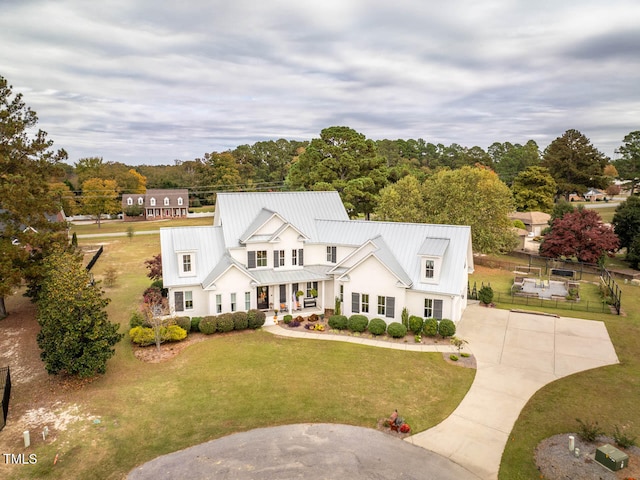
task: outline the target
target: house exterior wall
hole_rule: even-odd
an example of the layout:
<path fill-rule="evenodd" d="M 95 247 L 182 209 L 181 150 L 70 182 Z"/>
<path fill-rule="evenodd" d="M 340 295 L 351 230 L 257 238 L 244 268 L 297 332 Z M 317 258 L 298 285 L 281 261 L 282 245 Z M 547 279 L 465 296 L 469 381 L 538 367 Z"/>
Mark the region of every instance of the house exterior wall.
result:
<path fill-rule="evenodd" d="M 245 293 L 249 291 L 250 297 L 250 309 L 256 307 L 256 287 L 251 285 L 251 279 L 241 272 L 236 268 L 230 268 L 216 281 L 215 288 L 207 290 L 209 315 L 217 315 L 217 295 L 220 295 L 222 308 L 221 312 L 243 311 L 247 311 L 245 304 Z M 236 293 L 236 301 L 235 310 L 232 310 L 232 293 Z"/>

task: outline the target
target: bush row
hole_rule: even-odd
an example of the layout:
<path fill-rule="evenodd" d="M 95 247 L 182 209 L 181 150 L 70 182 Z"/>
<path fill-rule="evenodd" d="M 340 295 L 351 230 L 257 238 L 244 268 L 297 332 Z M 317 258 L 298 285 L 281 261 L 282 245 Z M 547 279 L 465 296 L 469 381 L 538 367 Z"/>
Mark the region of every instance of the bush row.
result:
<path fill-rule="evenodd" d="M 197 326 L 199 331 L 205 334 L 222 333 L 229 332 L 233 330 L 256 329 L 264 325 L 266 318 L 265 313 L 258 310 L 250 310 L 246 312 L 223 313 L 216 316 L 208 316 L 197 319 Z M 192 329 L 194 325 L 194 319 L 192 319 Z"/>
<path fill-rule="evenodd" d="M 155 344 L 156 340 L 154 328 L 142 326 L 137 326 L 130 329 L 129 335 L 132 342 L 141 346 L 146 346 Z M 187 331 L 178 325 L 174 324 L 171 324 L 166 326 L 160 326 L 159 330 L 161 343 L 168 342 L 175 342 L 183 340 L 187 337 Z"/>
<path fill-rule="evenodd" d="M 402 338 L 410 332 L 416 335 L 422 334 L 432 337 L 440 334 L 443 338 L 455 335 L 456 329 L 454 322 L 448 319 L 439 320 L 432 318 L 426 319 L 416 316 L 409 317 L 409 328 L 398 322 L 393 322 L 388 325 L 382 318 L 375 318 L 370 321 L 363 315 L 355 314 L 349 317 L 342 315 L 332 315 L 328 321 L 329 327 L 335 330 L 348 330 L 355 332 L 362 333 L 368 329 L 371 334 L 378 336 L 387 332 L 392 338 Z"/>

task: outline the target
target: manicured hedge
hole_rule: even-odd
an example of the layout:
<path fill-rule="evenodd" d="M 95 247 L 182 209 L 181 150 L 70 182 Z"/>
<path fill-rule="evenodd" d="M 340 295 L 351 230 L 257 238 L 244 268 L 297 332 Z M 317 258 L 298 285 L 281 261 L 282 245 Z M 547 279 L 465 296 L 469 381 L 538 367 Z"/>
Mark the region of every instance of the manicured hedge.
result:
<path fill-rule="evenodd" d="M 198 332 L 199 330 L 199 324 L 202 319 L 202 317 L 192 317 L 191 320 L 191 331 L 194 332 Z"/>
<path fill-rule="evenodd" d="M 264 312 L 255 309 L 251 309 L 247 314 L 248 318 L 248 327 L 251 329 L 255 329 L 259 328 L 264 325 L 266 320 L 266 316 Z"/>
<path fill-rule="evenodd" d="M 381 335 L 385 333 L 387 329 L 387 324 L 383 319 L 379 318 L 374 318 L 369 322 L 368 329 L 371 334 L 377 336 Z"/>
<path fill-rule="evenodd" d="M 423 326 L 423 333 L 428 336 L 430 337 L 434 337 L 437 335 L 438 331 L 438 323 L 437 319 L 433 318 L 427 318 Z"/>
<path fill-rule="evenodd" d="M 170 325 L 166 327 L 161 327 L 161 337 L 163 341 L 174 342 L 184 340 L 187 336 L 187 331 L 183 328 L 178 325 Z"/>
<path fill-rule="evenodd" d="M 389 324 L 387 328 L 387 332 L 391 337 L 396 338 L 401 338 L 407 335 L 407 329 L 405 326 L 398 322 L 393 322 Z"/>
<path fill-rule="evenodd" d="M 456 328 L 454 322 L 449 319 L 442 319 L 439 323 L 438 329 L 438 333 L 444 338 L 453 336 L 456 332 Z"/>
<path fill-rule="evenodd" d="M 415 334 L 420 334 L 422 330 L 424 322 L 423 318 L 421 317 L 411 315 L 409 319 L 409 331 L 410 331 Z"/>
<path fill-rule="evenodd" d="M 200 320 L 199 325 L 199 329 L 201 333 L 208 334 L 212 334 L 216 332 L 217 325 L 216 316 L 206 316 Z"/>
<path fill-rule="evenodd" d="M 190 317 L 184 316 L 179 316 L 181 317 L 176 317 L 174 318 L 175 324 L 182 328 L 186 332 L 188 333 L 191 329 L 191 321 Z"/>
<path fill-rule="evenodd" d="M 232 313 L 232 317 L 234 325 L 234 330 L 243 330 L 248 328 L 248 319 L 247 312 L 240 311 Z"/>
<path fill-rule="evenodd" d="M 141 346 L 145 346 L 150 345 L 155 343 L 155 335 L 153 329 L 146 327 L 141 326 L 137 326 L 130 329 L 129 334 L 130 338 L 132 342 Z"/>
<path fill-rule="evenodd" d="M 285 315 L 284 314 L 283 321 L 285 324 L 289 324 L 293 319 L 293 316 L 289 314 Z"/>
<path fill-rule="evenodd" d="M 331 328 L 335 330 L 343 330 L 347 329 L 347 325 L 348 321 L 347 317 L 343 315 L 333 315 L 329 318 L 328 323 L 330 327 Z"/>
<path fill-rule="evenodd" d="M 234 328 L 234 322 L 233 317 L 231 313 L 223 313 L 217 316 L 216 327 L 216 331 L 222 333 L 226 333 L 232 331 Z"/>
<path fill-rule="evenodd" d="M 363 315 L 355 314 L 349 317 L 347 324 L 348 329 L 353 332 L 357 332 L 361 333 L 365 331 L 368 325 L 369 321 L 367 317 Z"/>

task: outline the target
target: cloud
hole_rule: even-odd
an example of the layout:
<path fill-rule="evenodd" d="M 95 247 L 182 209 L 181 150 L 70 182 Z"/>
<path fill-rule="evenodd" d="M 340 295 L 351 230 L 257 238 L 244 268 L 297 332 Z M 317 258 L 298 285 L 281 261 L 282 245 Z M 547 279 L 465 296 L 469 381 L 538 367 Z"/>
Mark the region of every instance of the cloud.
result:
<path fill-rule="evenodd" d="M 99 3 L 77 0 L 5 2 L 0 22 L 0 42 L 11 47 L 0 49 L 0 71 L 38 114 L 41 128 L 70 153 L 71 162 L 88 155 L 130 163 L 169 163 L 178 158 L 186 160 L 256 141 L 281 138 L 310 140 L 330 125 L 347 125 L 372 138 L 421 138 L 434 143 L 488 146 L 494 142 L 535 140 L 543 148 L 570 127 L 582 131 L 600 149 L 611 156 L 626 135 L 640 124 L 638 50 L 640 35 L 634 22 L 640 15 L 640 5 L 630 0 L 568 2 L 511 0 L 453 0 L 445 2 L 338 0 L 295 2 L 289 0 L 160 2 L 119 0 Z"/>

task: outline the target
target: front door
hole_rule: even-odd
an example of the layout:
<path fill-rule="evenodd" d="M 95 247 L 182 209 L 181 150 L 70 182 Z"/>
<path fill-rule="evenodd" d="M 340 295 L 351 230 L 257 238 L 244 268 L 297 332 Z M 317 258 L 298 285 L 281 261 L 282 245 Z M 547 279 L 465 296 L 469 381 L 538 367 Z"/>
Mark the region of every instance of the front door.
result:
<path fill-rule="evenodd" d="M 265 310 L 269 309 L 269 290 L 268 286 L 261 286 L 257 288 L 257 309 L 261 310 Z"/>

